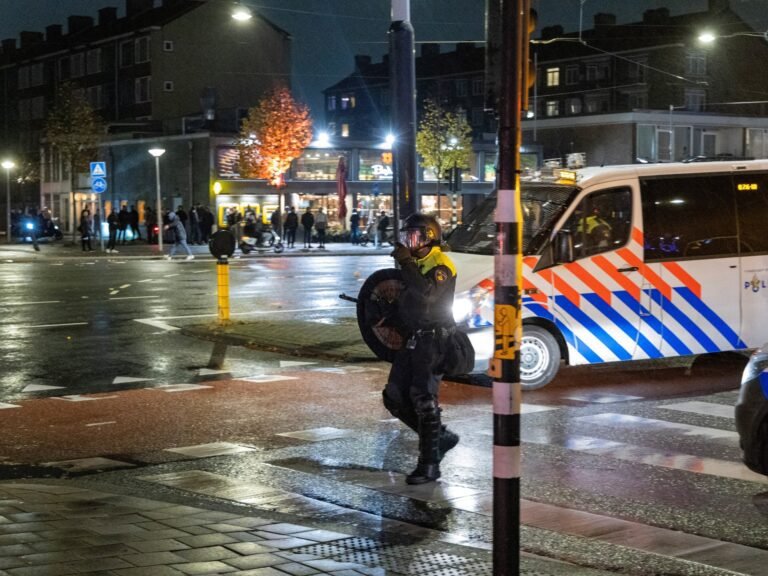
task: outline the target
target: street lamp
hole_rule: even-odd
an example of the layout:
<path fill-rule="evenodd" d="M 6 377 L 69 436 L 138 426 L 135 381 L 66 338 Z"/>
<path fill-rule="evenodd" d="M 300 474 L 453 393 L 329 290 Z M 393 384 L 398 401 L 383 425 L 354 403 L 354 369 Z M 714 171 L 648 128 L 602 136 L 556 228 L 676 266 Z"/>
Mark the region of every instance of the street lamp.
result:
<path fill-rule="evenodd" d="M 232 18 L 238 21 L 242 22 L 250 20 L 252 17 L 252 12 L 248 7 L 238 3 L 235 7 L 232 13 Z"/>
<path fill-rule="evenodd" d="M 153 148 L 148 151 L 155 159 L 156 177 L 156 218 L 158 225 L 158 243 L 159 251 L 162 255 L 163 249 L 163 228 L 162 211 L 161 194 L 160 171 L 159 159 L 165 153 L 165 149 L 161 148 Z"/>
<path fill-rule="evenodd" d="M 11 218 L 10 185 L 10 171 L 15 167 L 15 163 L 8 159 L 2 161 L 1 165 L 6 171 L 6 206 L 7 226 L 6 231 L 8 244 L 12 242 L 11 225 Z"/>
<path fill-rule="evenodd" d="M 730 38 L 742 36 L 743 37 L 755 37 L 762 38 L 768 42 L 768 31 L 760 32 L 752 32 L 744 31 L 727 34 L 719 35 L 710 30 L 705 30 L 700 33 L 697 40 L 703 44 L 712 44 L 719 39 Z"/>

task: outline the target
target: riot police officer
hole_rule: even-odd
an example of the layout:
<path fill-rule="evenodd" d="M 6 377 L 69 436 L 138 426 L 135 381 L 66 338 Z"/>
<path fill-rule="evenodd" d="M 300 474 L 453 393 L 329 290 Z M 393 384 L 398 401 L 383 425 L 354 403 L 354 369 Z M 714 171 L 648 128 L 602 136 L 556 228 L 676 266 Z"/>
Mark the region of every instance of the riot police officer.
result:
<path fill-rule="evenodd" d="M 441 227 L 434 217 L 418 213 L 410 216 L 405 220 L 397 243 L 391 255 L 400 266 L 404 285 L 398 300 L 398 317 L 405 344 L 396 353 L 383 395 L 383 403 L 390 413 L 416 432 L 419 437 L 419 455 L 417 468 L 406 477 L 407 484 L 420 484 L 435 481 L 440 477 L 439 464 L 446 452 L 458 443 L 459 437 L 441 424 L 438 390 L 442 378 L 441 365 L 445 340 L 455 326 L 452 309 L 456 280 L 456 270 L 451 260 L 441 250 Z"/>

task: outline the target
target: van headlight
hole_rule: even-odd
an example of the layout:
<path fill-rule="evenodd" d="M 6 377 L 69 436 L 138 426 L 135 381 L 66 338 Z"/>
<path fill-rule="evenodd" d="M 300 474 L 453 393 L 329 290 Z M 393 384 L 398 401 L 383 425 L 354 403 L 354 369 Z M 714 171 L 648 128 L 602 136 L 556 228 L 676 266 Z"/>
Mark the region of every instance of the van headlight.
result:
<path fill-rule="evenodd" d="M 472 328 L 487 327 L 493 325 L 494 306 L 493 299 L 493 281 L 490 279 L 485 279 L 470 289 L 457 295 L 454 299 L 453 311 L 454 319 L 458 324 L 462 324 Z"/>

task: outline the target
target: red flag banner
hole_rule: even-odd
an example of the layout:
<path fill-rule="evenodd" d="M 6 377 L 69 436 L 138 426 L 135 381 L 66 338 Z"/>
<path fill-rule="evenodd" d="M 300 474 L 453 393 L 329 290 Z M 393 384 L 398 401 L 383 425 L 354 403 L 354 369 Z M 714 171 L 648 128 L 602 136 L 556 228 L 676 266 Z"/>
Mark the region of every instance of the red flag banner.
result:
<path fill-rule="evenodd" d="M 346 218 L 347 212 L 345 201 L 347 193 L 347 170 L 344 157 L 340 155 L 336 173 L 337 195 L 339 204 L 338 209 L 338 213 L 339 219 L 343 224 Z"/>

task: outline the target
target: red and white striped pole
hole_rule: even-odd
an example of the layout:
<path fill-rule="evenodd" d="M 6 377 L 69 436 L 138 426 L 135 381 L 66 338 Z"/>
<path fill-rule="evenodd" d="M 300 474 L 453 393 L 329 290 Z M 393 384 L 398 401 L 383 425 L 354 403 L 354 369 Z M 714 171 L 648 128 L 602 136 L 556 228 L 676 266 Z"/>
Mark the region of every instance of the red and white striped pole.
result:
<path fill-rule="evenodd" d="M 494 437 L 493 458 L 493 575 L 498 576 L 519 575 L 520 563 L 520 416 L 521 396 L 519 351 L 522 334 L 521 300 L 522 296 L 522 238 L 523 218 L 520 194 L 520 168 L 521 124 L 527 53 L 529 0 L 502 0 L 501 9 L 502 43 L 499 107 L 499 141 L 498 196 L 495 216 L 496 228 L 496 245 L 494 265 L 495 297 L 494 324 L 495 348 L 490 373 L 493 378 Z"/>

